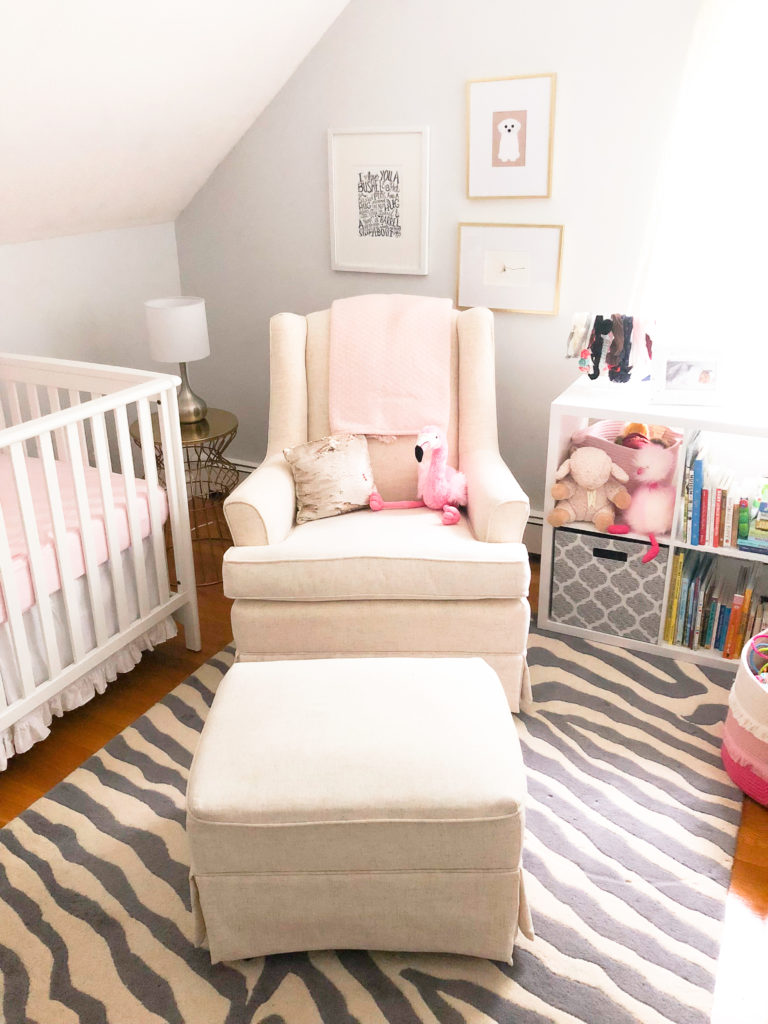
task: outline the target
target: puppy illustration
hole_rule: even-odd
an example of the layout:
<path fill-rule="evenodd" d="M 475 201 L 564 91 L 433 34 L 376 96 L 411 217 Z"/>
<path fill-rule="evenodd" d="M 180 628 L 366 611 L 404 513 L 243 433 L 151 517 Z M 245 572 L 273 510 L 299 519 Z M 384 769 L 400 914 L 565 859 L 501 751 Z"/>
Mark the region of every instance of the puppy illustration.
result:
<path fill-rule="evenodd" d="M 503 162 L 514 162 L 518 160 L 520 155 L 519 140 L 519 133 L 522 126 L 520 121 L 514 118 L 507 118 L 498 123 L 497 128 L 500 135 L 497 158 Z"/>

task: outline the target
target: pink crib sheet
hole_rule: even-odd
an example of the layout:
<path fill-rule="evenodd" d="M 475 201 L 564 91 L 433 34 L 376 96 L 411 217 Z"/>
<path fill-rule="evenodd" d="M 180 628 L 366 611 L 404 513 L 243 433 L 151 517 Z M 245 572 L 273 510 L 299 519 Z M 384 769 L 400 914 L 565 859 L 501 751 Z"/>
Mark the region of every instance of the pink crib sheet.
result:
<path fill-rule="evenodd" d="M 36 603 L 25 533 L 10 458 L 3 454 L 0 458 L 0 499 L 13 565 L 13 584 L 24 612 Z M 50 595 L 61 589 L 60 571 L 55 549 L 51 517 L 42 463 L 37 458 L 27 458 L 26 463 L 36 516 L 37 529 L 43 556 L 44 575 Z M 64 515 L 67 547 L 72 578 L 77 579 L 85 573 L 84 555 L 70 463 L 56 462 Z M 94 545 L 98 565 L 109 560 L 102 498 L 98 470 L 85 466 L 85 477 L 91 518 L 88 527 L 88 534 Z M 121 552 L 130 546 L 130 538 L 124 480 L 121 474 L 110 474 L 114 500 L 117 538 Z M 148 486 L 144 480 L 136 480 L 136 512 L 142 538 L 148 537 L 150 530 Z M 168 508 L 165 492 L 158 487 L 162 520 L 167 520 Z M 0 595 L 0 623 L 7 621 L 7 613 L 4 599 Z M 3 589 L 8 585 L 3 579 Z"/>

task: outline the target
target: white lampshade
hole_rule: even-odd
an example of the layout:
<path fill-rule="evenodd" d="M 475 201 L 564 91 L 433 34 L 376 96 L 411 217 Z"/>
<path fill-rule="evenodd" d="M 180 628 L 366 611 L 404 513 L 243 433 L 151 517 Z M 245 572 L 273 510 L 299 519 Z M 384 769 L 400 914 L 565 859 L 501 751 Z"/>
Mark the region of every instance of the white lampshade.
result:
<path fill-rule="evenodd" d="M 210 354 L 210 350 L 204 299 L 190 296 L 177 296 L 146 301 L 145 306 L 150 352 L 153 359 L 160 362 L 181 363 L 205 358 Z"/>

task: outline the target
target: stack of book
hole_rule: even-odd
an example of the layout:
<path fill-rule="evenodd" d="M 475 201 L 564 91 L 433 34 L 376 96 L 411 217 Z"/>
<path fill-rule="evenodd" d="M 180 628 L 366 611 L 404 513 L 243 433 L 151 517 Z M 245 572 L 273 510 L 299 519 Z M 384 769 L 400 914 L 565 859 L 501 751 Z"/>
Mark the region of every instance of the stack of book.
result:
<path fill-rule="evenodd" d="M 690 551 L 678 551 L 674 557 L 663 636 L 665 643 L 701 650 L 721 651 L 724 658 L 738 658 L 745 640 L 768 627 L 768 593 L 756 593 L 760 566 L 740 566 L 735 580 L 731 568 L 709 554 Z"/>
<path fill-rule="evenodd" d="M 737 548 L 768 553 L 768 529 L 761 538 L 750 533 L 752 496 L 759 483 L 755 480 L 737 480 L 731 473 L 706 460 L 703 444 L 697 434 L 688 447 L 683 483 L 680 524 L 680 536 L 688 543 L 694 546 Z"/>
<path fill-rule="evenodd" d="M 739 549 L 748 552 L 760 554 L 768 554 L 768 502 L 760 501 L 755 518 L 750 520 L 748 533 L 746 537 L 740 537 L 738 541 Z"/>

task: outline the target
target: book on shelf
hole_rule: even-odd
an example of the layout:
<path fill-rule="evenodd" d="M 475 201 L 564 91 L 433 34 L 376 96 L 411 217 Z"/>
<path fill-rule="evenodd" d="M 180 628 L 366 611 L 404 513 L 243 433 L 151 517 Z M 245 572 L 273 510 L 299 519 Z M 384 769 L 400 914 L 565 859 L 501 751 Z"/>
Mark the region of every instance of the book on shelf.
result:
<path fill-rule="evenodd" d="M 672 629 L 672 638 L 671 643 L 675 645 L 680 645 L 682 641 L 684 614 L 683 610 L 687 600 L 687 596 L 690 583 L 690 559 L 687 555 L 684 560 L 684 564 L 674 612 L 674 623 Z"/>
<path fill-rule="evenodd" d="M 730 525 L 729 533 L 730 539 L 729 547 L 737 547 L 738 541 L 739 501 L 729 501 L 730 515 L 729 521 Z"/>
<path fill-rule="evenodd" d="M 681 550 L 676 552 L 674 556 L 667 603 L 664 633 L 664 641 L 670 644 L 674 642 L 676 619 L 682 581 L 682 575 L 685 552 Z"/>
<path fill-rule="evenodd" d="M 700 493 L 700 524 L 697 542 L 699 546 L 703 546 L 707 544 L 708 538 L 709 491 L 709 488 L 703 486 Z"/>
<path fill-rule="evenodd" d="M 692 436 L 687 446 L 684 466 L 680 520 L 680 529 L 679 534 L 687 542 L 691 541 L 693 485 L 694 462 L 699 450 L 699 438 L 700 432 L 696 431 Z"/>
<path fill-rule="evenodd" d="M 722 604 L 718 618 L 717 631 L 715 636 L 714 649 L 722 652 L 730 619 L 731 609 L 729 604 Z"/>
<path fill-rule="evenodd" d="M 720 591 L 721 585 L 719 581 L 714 584 L 709 606 L 706 611 L 706 624 L 701 646 L 706 649 L 712 649 L 714 645 L 716 627 L 719 613 L 722 603 L 720 599 Z"/>
<path fill-rule="evenodd" d="M 719 513 L 718 536 L 718 546 L 722 547 L 727 543 L 726 538 L 727 507 L 728 505 L 728 479 L 720 490 L 720 504 Z"/>
<path fill-rule="evenodd" d="M 731 603 L 731 616 L 728 625 L 728 631 L 725 636 L 725 643 L 723 647 L 723 657 L 733 657 L 733 648 L 736 641 L 736 636 L 741 618 L 741 611 L 744 601 L 744 590 L 745 580 L 743 567 L 738 570 L 738 579 L 736 582 L 736 591 L 733 596 L 733 600 Z"/>
<path fill-rule="evenodd" d="M 738 657 L 740 654 L 748 635 L 748 629 L 753 601 L 755 601 L 754 590 L 756 579 L 756 570 L 753 566 L 748 574 L 743 604 L 738 627 L 734 640 L 734 644 L 732 652 L 732 657 Z"/>
<path fill-rule="evenodd" d="M 701 650 L 720 651 L 725 659 L 738 658 L 747 639 L 759 631 L 763 622 L 768 622 L 768 573 L 757 563 L 739 565 L 730 559 L 722 559 L 716 554 L 704 551 L 687 550 L 676 552 L 672 562 L 667 605 L 664 622 L 663 639 L 667 643 L 697 651 Z"/>
<path fill-rule="evenodd" d="M 768 599 L 764 595 L 753 601 L 745 632 L 745 639 L 754 636 L 761 631 L 762 622 L 765 616 Z"/>
<path fill-rule="evenodd" d="M 760 554 L 768 554 L 768 541 L 751 536 L 737 542 L 738 549 L 749 553 Z"/>
<path fill-rule="evenodd" d="M 687 541 L 694 545 L 699 545 L 700 541 L 703 480 L 703 457 L 696 457 L 693 464 L 692 487 L 691 523 Z"/>
<path fill-rule="evenodd" d="M 693 650 L 698 650 L 702 645 L 703 635 L 706 636 L 706 625 L 708 618 L 712 594 L 714 586 L 713 582 L 714 576 L 714 562 L 710 562 L 699 584 L 697 596 L 694 626 L 691 646 Z"/>
<path fill-rule="evenodd" d="M 739 549 L 747 552 L 759 554 L 768 554 L 768 532 L 758 525 L 760 521 L 758 517 L 754 522 L 750 523 L 747 536 L 737 538 L 737 545 Z M 761 502 L 761 506 L 768 504 Z"/>

